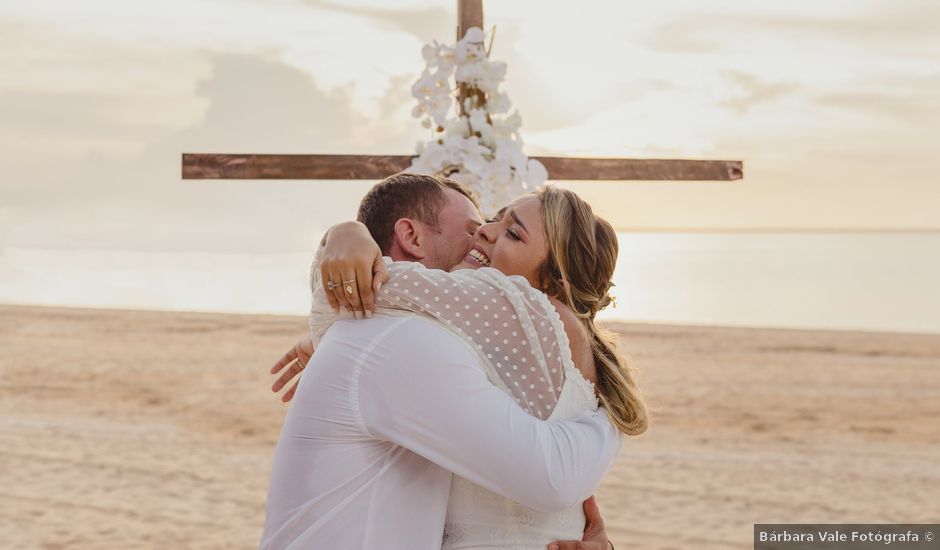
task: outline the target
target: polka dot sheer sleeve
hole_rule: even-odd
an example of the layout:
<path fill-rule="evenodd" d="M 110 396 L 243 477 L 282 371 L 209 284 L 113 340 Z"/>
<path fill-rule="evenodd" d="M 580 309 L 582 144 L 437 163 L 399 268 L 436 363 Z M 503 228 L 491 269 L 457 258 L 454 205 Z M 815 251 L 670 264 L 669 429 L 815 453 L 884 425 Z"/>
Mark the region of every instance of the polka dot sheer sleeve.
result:
<path fill-rule="evenodd" d="M 490 381 L 511 395 L 524 410 L 541 419 L 549 418 L 558 399 L 567 376 L 579 376 L 572 362 L 567 336 L 557 312 L 544 293 L 534 289 L 523 276 L 506 276 L 492 268 L 470 269 L 449 272 L 427 268 L 417 262 L 393 262 L 386 258 L 390 279 L 376 296 L 377 313 L 413 312 L 429 316 L 463 338 L 478 355 Z M 315 260 L 312 276 L 314 306 L 311 311 L 311 333 L 316 341 L 337 317 L 326 301 L 319 278 L 319 266 Z"/>

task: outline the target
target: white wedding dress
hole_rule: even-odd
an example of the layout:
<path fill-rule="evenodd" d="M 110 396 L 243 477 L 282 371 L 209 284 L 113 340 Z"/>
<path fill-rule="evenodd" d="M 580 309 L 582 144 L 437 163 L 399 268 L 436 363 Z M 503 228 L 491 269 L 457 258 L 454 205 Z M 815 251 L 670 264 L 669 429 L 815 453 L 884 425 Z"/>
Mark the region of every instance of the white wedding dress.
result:
<path fill-rule="evenodd" d="M 478 355 L 490 381 L 515 399 L 518 405 L 537 418 L 566 420 L 598 407 L 593 386 L 574 366 L 564 327 L 554 307 L 543 293 L 532 288 L 522 276 L 507 276 L 494 269 L 486 268 L 449 272 L 429 269 L 416 262 L 393 262 L 386 257 L 390 278 L 376 297 L 377 312 L 396 315 L 426 314 L 466 340 Z M 585 521 L 581 502 L 560 511 L 540 511 L 519 504 L 462 478 L 454 475 L 449 498 L 442 547 L 447 550 L 466 549 L 544 549 L 552 540 L 581 539 Z M 325 299 L 320 279 L 319 252 L 311 270 L 313 298 L 310 318 L 311 334 L 315 344 L 337 317 Z"/>
<path fill-rule="evenodd" d="M 445 532 L 442 549 L 491 549 L 542 550 L 553 540 L 581 540 L 585 525 L 585 518 L 581 503 L 559 512 L 540 512 L 524 506 L 457 476 L 453 476 L 446 517 Z M 577 417 L 586 410 L 596 410 L 597 404 L 589 382 L 575 369 L 568 377 L 550 419 L 569 419 Z"/>

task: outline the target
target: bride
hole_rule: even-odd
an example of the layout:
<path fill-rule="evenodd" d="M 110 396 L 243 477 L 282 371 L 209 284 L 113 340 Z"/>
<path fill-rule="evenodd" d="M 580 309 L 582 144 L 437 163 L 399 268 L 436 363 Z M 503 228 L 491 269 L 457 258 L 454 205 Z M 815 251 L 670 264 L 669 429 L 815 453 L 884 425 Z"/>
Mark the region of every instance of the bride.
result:
<path fill-rule="evenodd" d="M 530 414 L 541 419 L 569 419 L 603 405 L 613 423 L 623 434 L 636 435 L 646 430 L 648 420 L 646 407 L 633 375 L 618 350 L 613 337 L 595 326 L 595 315 L 611 302 L 609 291 L 617 254 L 616 235 L 609 223 L 594 214 L 590 206 L 571 191 L 546 187 L 512 202 L 478 230 L 471 250 L 451 272 L 429 269 L 415 262 L 387 262 L 387 276 L 379 264 L 376 279 L 387 279 L 374 297 L 378 312 L 397 315 L 418 313 L 429 316 L 463 338 L 475 350 L 490 381 L 509 395 Z M 447 510 L 443 548 L 543 548 L 551 540 L 580 539 L 586 518 L 580 505 L 557 512 L 543 512 L 524 506 L 454 475 Z M 314 344 L 338 317 L 332 308 L 338 303 L 349 304 L 341 286 L 331 283 L 342 280 L 338 266 L 320 262 L 322 247 L 311 272 L 314 300 L 310 316 L 311 332 Z M 359 236 L 330 239 L 327 246 L 333 250 L 360 246 L 365 239 L 376 246 L 364 228 Z M 356 266 L 360 288 L 371 288 L 372 265 Z M 328 279 L 329 291 L 323 288 L 322 279 Z"/>

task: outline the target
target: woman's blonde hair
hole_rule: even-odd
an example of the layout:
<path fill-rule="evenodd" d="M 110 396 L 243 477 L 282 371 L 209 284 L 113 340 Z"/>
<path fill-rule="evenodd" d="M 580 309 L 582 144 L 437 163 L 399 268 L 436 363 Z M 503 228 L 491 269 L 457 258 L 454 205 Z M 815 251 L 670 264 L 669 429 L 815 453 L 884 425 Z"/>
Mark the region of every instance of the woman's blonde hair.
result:
<path fill-rule="evenodd" d="M 579 318 L 589 338 L 597 373 L 596 386 L 601 403 L 606 409 L 613 423 L 622 432 L 629 435 L 639 435 L 647 429 L 649 419 L 646 405 L 635 379 L 635 373 L 618 350 L 615 333 L 597 328 L 594 322 L 596 313 L 612 302 L 609 292 L 618 252 L 617 235 L 608 222 L 594 214 L 591 206 L 571 191 L 546 185 L 535 193 L 541 200 L 541 210 L 548 247 L 548 256 L 537 272 L 546 292 L 565 303 Z"/>

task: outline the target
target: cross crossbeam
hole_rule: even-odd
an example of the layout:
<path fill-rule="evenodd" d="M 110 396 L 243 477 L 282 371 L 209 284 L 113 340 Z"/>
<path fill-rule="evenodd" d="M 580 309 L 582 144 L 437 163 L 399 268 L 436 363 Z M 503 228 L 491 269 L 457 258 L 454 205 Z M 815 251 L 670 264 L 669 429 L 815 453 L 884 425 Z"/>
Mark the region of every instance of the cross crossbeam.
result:
<path fill-rule="evenodd" d="M 287 154 L 194 154 L 184 153 L 182 159 L 182 179 L 251 179 L 378 180 L 398 172 L 407 171 L 413 157 L 408 155 L 345 155 Z M 714 160 L 597 158 L 549 157 L 530 157 L 543 163 L 552 180 L 574 181 L 605 180 L 688 181 L 732 181 L 743 178 L 742 161 Z"/>

